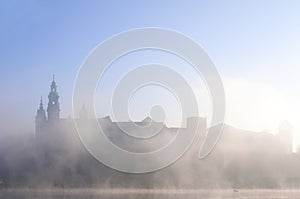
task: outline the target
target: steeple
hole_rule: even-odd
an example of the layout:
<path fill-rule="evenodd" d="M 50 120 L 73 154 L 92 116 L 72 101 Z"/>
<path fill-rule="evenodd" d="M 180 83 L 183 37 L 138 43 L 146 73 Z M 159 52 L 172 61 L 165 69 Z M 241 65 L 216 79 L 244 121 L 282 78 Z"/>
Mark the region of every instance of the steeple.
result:
<path fill-rule="evenodd" d="M 58 121 L 60 117 L 60 111 L 59 100 L 58 102 L 59 96 L 57 91 L 57 87 L 53 74 L 53 80 L 50 86 L 50 91 L 48 97 L 49 100 L 47 109 L 48 117 L 48 121 L 52 122 L 54 121 Z"/>
<path fill-rule="evenodd" d="M 36 126 L 40 126 L 41 125 L 45 122 L 47 118 L 46 117 L 46 113 L 43 107 L 43 103 L 42 98 L 41 96 L 39 107 L 37 111 L 36 120 Z"/>
<path fill-rule="evenodd" d="M 40 99 L 39 110 L 41 110 L 42 109 L 43 111 L 43 106 L 42 95 Z"/>

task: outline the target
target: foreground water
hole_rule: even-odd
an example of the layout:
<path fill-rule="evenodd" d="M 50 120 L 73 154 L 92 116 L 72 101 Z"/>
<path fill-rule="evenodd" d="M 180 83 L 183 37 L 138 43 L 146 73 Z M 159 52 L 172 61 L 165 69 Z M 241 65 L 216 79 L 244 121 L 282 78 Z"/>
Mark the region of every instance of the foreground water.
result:
<path fill-rule="evenodd" d="M 300 199 L 300 190 L 283 190 L 285 189 L 277 190 L 177 190 L 171 190 L 173 189 L 164 190 L 154 189 L 156 190 L 138 189 L 66 189 L 62 190 L 52 189 L 41 189 L 37 190 L 25 189 L 11 189 L 7 190 L 0 190 L 0 198 L 3 199 L 148 199 L 152 198 L 159 199 L 182 199 L 180 198 L 189 199 L 222 199 L 226 198 L 257 199 Z"/>

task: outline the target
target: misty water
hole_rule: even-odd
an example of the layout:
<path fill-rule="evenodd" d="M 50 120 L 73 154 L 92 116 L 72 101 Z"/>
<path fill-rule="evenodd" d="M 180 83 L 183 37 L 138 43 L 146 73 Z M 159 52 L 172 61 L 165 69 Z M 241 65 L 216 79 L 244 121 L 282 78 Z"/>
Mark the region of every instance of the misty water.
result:
<path fill-rule="evenodd" d="M 289 189 L 271 190 L 266 189 L 264 190 L 260 190 L 256 189 L 252 190 L 232 190 L 228 189 L 224 190 L 191 190 L 193 189 L 183 190 L 178 189 L 174 190 L 170 189 L 164 190 L 155 189 L 151 190 L 145 189 L 69 189 L 65 190 L 47 189 L 40 190 L 14 189 L 8 190 L 0 190 L 0 198 L 3 199 L 94 199 L 98 198 L 105 199 L 145 199 L 152 198 L 163 199 L 172 198 L 179 199 L 183 198 L 188 199 L 200 198 L 207 199 L 241 198 L 246 199 L 268 199 L 266 198 L 279 199 L 286 198 L 295 199 L 300 197 L 300 190 L 287 190 Z"/>

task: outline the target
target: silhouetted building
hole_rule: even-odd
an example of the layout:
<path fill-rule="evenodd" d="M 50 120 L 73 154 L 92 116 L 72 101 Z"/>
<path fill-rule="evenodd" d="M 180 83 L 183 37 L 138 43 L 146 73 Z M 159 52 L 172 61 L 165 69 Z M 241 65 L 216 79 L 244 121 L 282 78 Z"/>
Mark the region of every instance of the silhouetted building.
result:
<path fill-rule="evenodd" d="M 46 125 L 48 123 L 57 123 L 60 119 L 60 113 L 59 100 L 58 102 L 59 96 L 57 90 L 57 86 L 53 76 L 53 80 L 50 86 L 50 91 L 48 97 L 47 116 L 46 115 L 46 111 L 44 110 L 42 98 L 41 97 L 39 108 L 37 111 L 36 120 L 35 119 L 36 127 L 36 134 L 39 134 L 43 129 Z"/>
<path fill-rule="evenodd" d="M 42 96 L 40 102 L 39 106 L 39 110 L 38 108 L 37 113 L 35 120 L 36 128 L 35 127 L 37 133 L 38 132 L 44 127 L 44 126 L 47 120 L 46 113 L 43 107 L 43 105 Z"/>
<path fill-rule="evenodd" d="M 57 86 L 55 80 L 54 82 L 54 77 L 53 75 L 53 80 L 51 85 L 50 87 L 51 89 L 49 93 L 48 98 L 49 100 L 47 109 L 48 117 L 48 121 L 51 122 L 57 122 L 60 118 L 60 113 L 59 100 L 58 102 L 59 96 L 57 90 Z"/>
<path fill-rule="evenodd" d="M 142 121 L 138 122 L 131 122 L 113 121 L 108 117 L 93 119 L 88 118 L 88 113 L 84 105 L 79 113 L 78 123 L 84 126 L 85 133 L 99 131 L 98 123 L 100 123 L 102 128 L 106 130 L 107 137 L 115 144 L 127 150 L 138 152 L 148 149 L 154 149 L 157 147 L 161 147 L 171 139 L 169 138 L 175 135 L 179 128 L 169 128 L 161 122 L 155 122 L 149 117 Z M 68 147 L 81 145 L 72 119 L 68 119 L 60 118 L 60 112 L 59 97 L 57 89 L 57 85 L 53 77 L 48 98 L 47 116 L 44 109 L 42 99 L 38 108 L 36 118 L 36 141 L 40 151 L 61 151 Z M 282 153 L 287 154 L 292 153 L 292 128 L 286 123 L 279 127 L 279 133 L 276 135 L 264 132 L 257 133 L 240 129 L 225 127 L 219 143 L 220 152 L 228 154 L 237 154 L 236 148 L 243 148 L 243 154 L 250 153 L 257 151 L 276 154 Z M 195 117 L 187 118 L 186 128 L 181 128 L 181 132 L 186 133 L 191 133 L 192 129 L 196 129 L 197 123 L 199 124 L 198 131 L 200 135 L 200 139 L 196 140 L 195 150 L 200 147 L 207 131 L 206 118 Z M 130 136 L 123 132 L 123 128 L 131 132 L 137 130 L 134 125 L 141 126 L 146 126 L 152 123 L 153 125 L 147 130 L 152 131 L 161 131 L 156 138 L 159 140 L 143 140 L 138 143 Z M 145 134 L 146 132 L 141 132 Z"/>
<path fill-rule="evenodd" d="M 127 149 L 137 151 L 141 148 L 146 147 L 147 149 L 156 147 L 168 142 L 171 136 L 175 136 L 179 128 L 169 128 L 162 122 L 157 122 L 148 117 L 141 121 L 137 122 L 127 122 L 118 121 L 114 122 L 108 117 L 96 119 L 90 119 L 84 104 L 79 113 L 79 118 L 76 119 L 77 123 L 84 126 L 84 129 L 88 134 L 90 130 L 94 132 L 99 130 L 97 123 L 100 123 L 102 127 L 106 129 L 108 138 L 115 144 Z M 55 151 L 61 152 L 67 147 L 77 145 L 81 145 L 79 141 L 78 136 L 73 121 L 69 119 L 60 118 L 60 112 L 59 97 L 56 83 L 53 77 L 48 98 L 47 115 L 44 109 L 42 99 L 41 100 L 36 116 L 36 138 L 38 149 L 39 151 L 49 153 Z M 143 130 L 143 132 L 135 132 L 138 133 L 147 133 L 145 128 L 135 128 L 135 126 L 148 126 L 146 125 L 151 124 L 147 131 L 155 131 L 159 130 L 159 135 L 154 139 L 140 141 L 140 143 L 134 143 L 137 141 L 122 131 L 125 129 L 129 131 L 139 131 Z M 206 125 L 206 118 L 195 117 L 191 118 L 187 118 L 187 127 L 180 130 L 187 133 L 192 129 L 196 129 L 196 125 L 198 120 L 200 125 L 197 132 L 201 132 L 202 137 L 204 137 L 207 126 Z"/>

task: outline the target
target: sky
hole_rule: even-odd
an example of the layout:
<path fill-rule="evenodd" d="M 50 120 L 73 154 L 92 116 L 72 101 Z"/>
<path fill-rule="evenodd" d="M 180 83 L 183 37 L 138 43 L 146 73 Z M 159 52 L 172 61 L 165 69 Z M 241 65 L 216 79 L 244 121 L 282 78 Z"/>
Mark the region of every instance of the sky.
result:
<path fill-rule="evenodd" d="M 34 118 L 40 97 L 43 96 L 45 105 L 53 73 L 58 85 L 63 118 L 72 115 L 72 91 L 74 82 L 78 69 L 91 50 L 98 44 L 107 38 L 120 32 L 135 28 L 150 27 L 161 27 L 175 30 L 187 35 L 203 47 L 214 62 L 220 74 L 224 84 L 227 104 L 226 110 L 226 123 L 236 127 L 256 131 L 266 131 L 275 132 L 279 123 L 285 120 L 289 121 L 294 128 L 294 135 L 300 144 L 300 124 L 298 120 L 300 111 L 300 1 L 260 1 L 256 0 L 250 1 L 148 1 L 37 1 L 30 0 L 23 1 L 12 0 L 0 2 L 0 87 L 1 94 L 0 103 L 0 125 L 3 131 L 28 132 L 34 131 Z M 200 101 L 201 116 L 210 116 L 209 100 L 204 92 L 198 94 Z M 136 118 L 140 119 L 145 115 L 138 113 Z"/>

